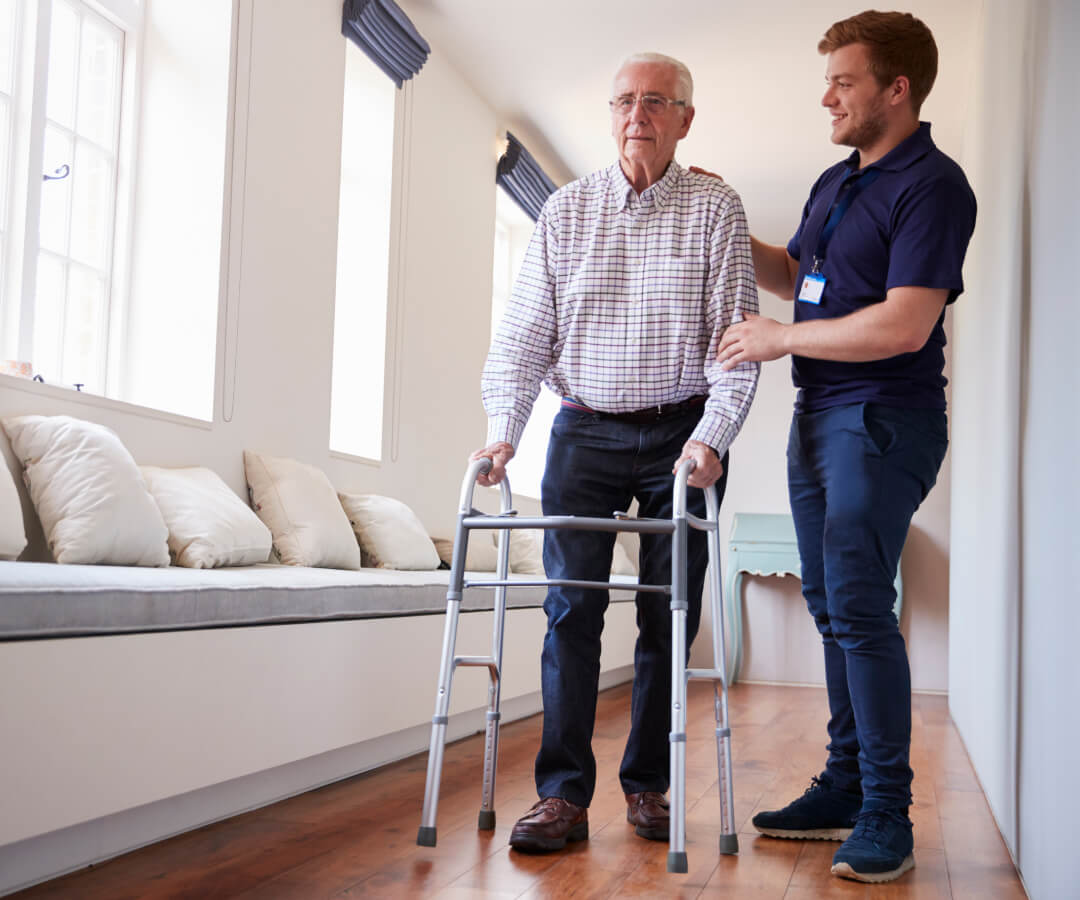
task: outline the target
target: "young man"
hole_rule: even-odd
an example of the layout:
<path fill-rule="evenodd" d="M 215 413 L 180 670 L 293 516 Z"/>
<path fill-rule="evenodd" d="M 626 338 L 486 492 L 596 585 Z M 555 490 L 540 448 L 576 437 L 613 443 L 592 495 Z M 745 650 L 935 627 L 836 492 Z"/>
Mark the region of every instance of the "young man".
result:
<path fill-rule="evenodd" d="M 894 615 L 894 579 L 911 518 L 934 483 L 947 446 L 943 311 L 962 291 L 961 267 L 975 221 L 975 199 L 959 166 L 936 148 L 918 112 L 937 75 L 937 49 L 929 28 L 909 14 L 868 11 L 832 25 L 817 49 L 828 56 L 824 105 L 832 115 L 832 142 L 855 148 L 849 158 L 825 171 L 812 188 L 798 229 L 786 248 L 751 239 L 758 286 L 795 303 L 793 324 L 756 317 L 728 328 L 717 355 L 725 368 L 792 355 L 793 380 L 799 389 L 788 444 L 789 495 L 799 543 L 804 596 L 823 640 L 830 711 L 828 761 L 804 794 L 782 810 L 758 813 L 752 821 L 759 831 L 777 837 L 845 840 L 833 859 L 833 874 L 868 882 L 892 880 L 914 866 L 910 803 L 910 676 L 905 644 Z"/>
<path fill-rule="evenodd" d="M 674 161 L 675 146 L 687 133 L 694 116 L 691 74 L 681 62 L 656 54 L 640 54 L 627 59 L 616 74 L 610 103 L 617 161 L 557 191 L 545 204 L 482 375 L 483 401 L 489 418 L 488 445 L 472 456 L 493 459 L 483 484 L 500 482 L 542 381 L 565 398 L 552 427 L 542 488 L 543 514 L 606 517 L 637 499 L 642 517 L 671 518 L 675 468 L 686 458 L 697 463 L 688 484 L 725 490 L 727 449 L 743 423 L 756 388 L 759 364 L 748 362 L 722 369 L 712 352 L 726 326 L 758 311 L 746 221 L 738 194 L 719 181 L 687 172 Z M 541 661 L 544 722 L 535 775 L 539 801 L 514 825 L 509 842 L 518 851 L 551 851 L 588 837 L 587 810 L 595 788 L 596 766 L 592 748 L 606 591 L 551 586 L 544 604 L 548 624 Z M 641 837 L 667 841 L 671 651 L 671 616 L 667 597 L 643 591 L 636 596 L 638 629 L 630 733 L 619 773 L 629 821 Z M 546 531 L 543 563 L 551 579 L 608 581 L 615 536 L 612 532 Z M 687 590 L 687 647 L 697 631 L 707 554 L 703 532 L 689 535 Z M 671 576 L 671 537 L 641 534 L 641 582 L 668 583 Z M 704 493 L 692 490 L 686 504 L 695 515 L 704 516 Z"/>

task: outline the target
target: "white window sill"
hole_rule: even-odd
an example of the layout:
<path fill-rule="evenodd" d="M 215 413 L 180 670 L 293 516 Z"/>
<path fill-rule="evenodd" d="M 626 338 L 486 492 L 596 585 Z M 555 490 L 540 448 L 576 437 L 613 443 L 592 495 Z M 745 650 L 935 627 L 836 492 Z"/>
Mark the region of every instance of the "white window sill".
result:
<path fill-rule="evenodd" d="M 382 461 L 340 451 L 330 449 L 329 452 L 330 457 L 353 463 L 357 463 L 369 466 L 375 468 L 381 467 Z"/>
<path fill-rule="evenodd" d="M 63 386 L 38 382 L 24 377 L 0 374 L 0 389 L 12 389 L 57 400 L 72 402 L 98 408 L 108 409 L 142 418 L 149 418 L 206 430 L 212 430 L 213 422 L 130 403 Z"/>

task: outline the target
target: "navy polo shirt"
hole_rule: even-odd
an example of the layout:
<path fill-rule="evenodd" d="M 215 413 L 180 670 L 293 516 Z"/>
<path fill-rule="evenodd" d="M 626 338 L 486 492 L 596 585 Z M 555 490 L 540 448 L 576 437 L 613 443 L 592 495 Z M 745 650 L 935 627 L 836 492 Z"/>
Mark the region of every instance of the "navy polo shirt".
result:
<path fill-rule="evenodd" d="M 812 189 L 798 229 L 786 250 L 800 264 L 795 289 L 795 321 L 840 317 L 884 300 L 889 288 L 911 286 L 948 290 L 949 304 L 963 291 L 961 268 L 975 222 L 976 202 L 962 169 L 932 143 L 929 123 L 922 122 L 917 131 L 861 173 L 858 152 L 822 173 Z M 943 312 L 923 349 L 882 360 L 861 363 L 839 362 L 792 356 L 792 375 L 798 391 L 796 412 L 809 412 L 856 402 L 872 402 L 901 407 L 945 409 L 944 346 Z M 873 168 L 881 173 L 859 192 L 831 235 L 820 270 L 826 281 L 820 304 L 797 300 L 804 276 L 810 272 L 825 222 L 843 186 Z"/>

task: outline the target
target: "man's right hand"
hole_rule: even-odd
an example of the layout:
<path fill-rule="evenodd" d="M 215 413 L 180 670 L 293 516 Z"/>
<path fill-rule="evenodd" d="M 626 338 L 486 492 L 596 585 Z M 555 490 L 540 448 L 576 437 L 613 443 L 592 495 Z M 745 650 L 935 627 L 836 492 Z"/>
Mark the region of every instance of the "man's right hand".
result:
<path fill-rule="evenodd" d="M 514 448 L 507 442 L 497 442 L 477 450 L 471 454 L 470 460 L 485 458 L 492 459 L 492 468 L 486 473 L 479 473 L 476 481 L 483 486 L 494 486 L 501 482 L 506 476 L 505 467 L 515 454 Z"/>
<path fill-rule="evenodd" d="M 722 182 L 724 180 L 720 175 L 697 166 L 689 166 L 689 171 L 699 174 L 714 178 Z"/>

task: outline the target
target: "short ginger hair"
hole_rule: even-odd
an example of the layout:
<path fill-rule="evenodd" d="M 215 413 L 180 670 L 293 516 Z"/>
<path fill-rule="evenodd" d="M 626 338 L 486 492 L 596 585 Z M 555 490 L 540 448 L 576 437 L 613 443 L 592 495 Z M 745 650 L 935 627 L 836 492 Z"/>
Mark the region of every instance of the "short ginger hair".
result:
<path fill-rule="evenodd" d="M 868 50 L 870 71 L 882 88 L 887 87 L 900 75 L 908 78 L 913 109 L 917 116 L 936 79 L 938 60 L 937 46 L 930 30 L 922 21 L 908 13 L 869 10 L 837 22 L 830 27 L 818 45 L 818 52 L 824 55 L 851 44 L 863 44 Z"/>

